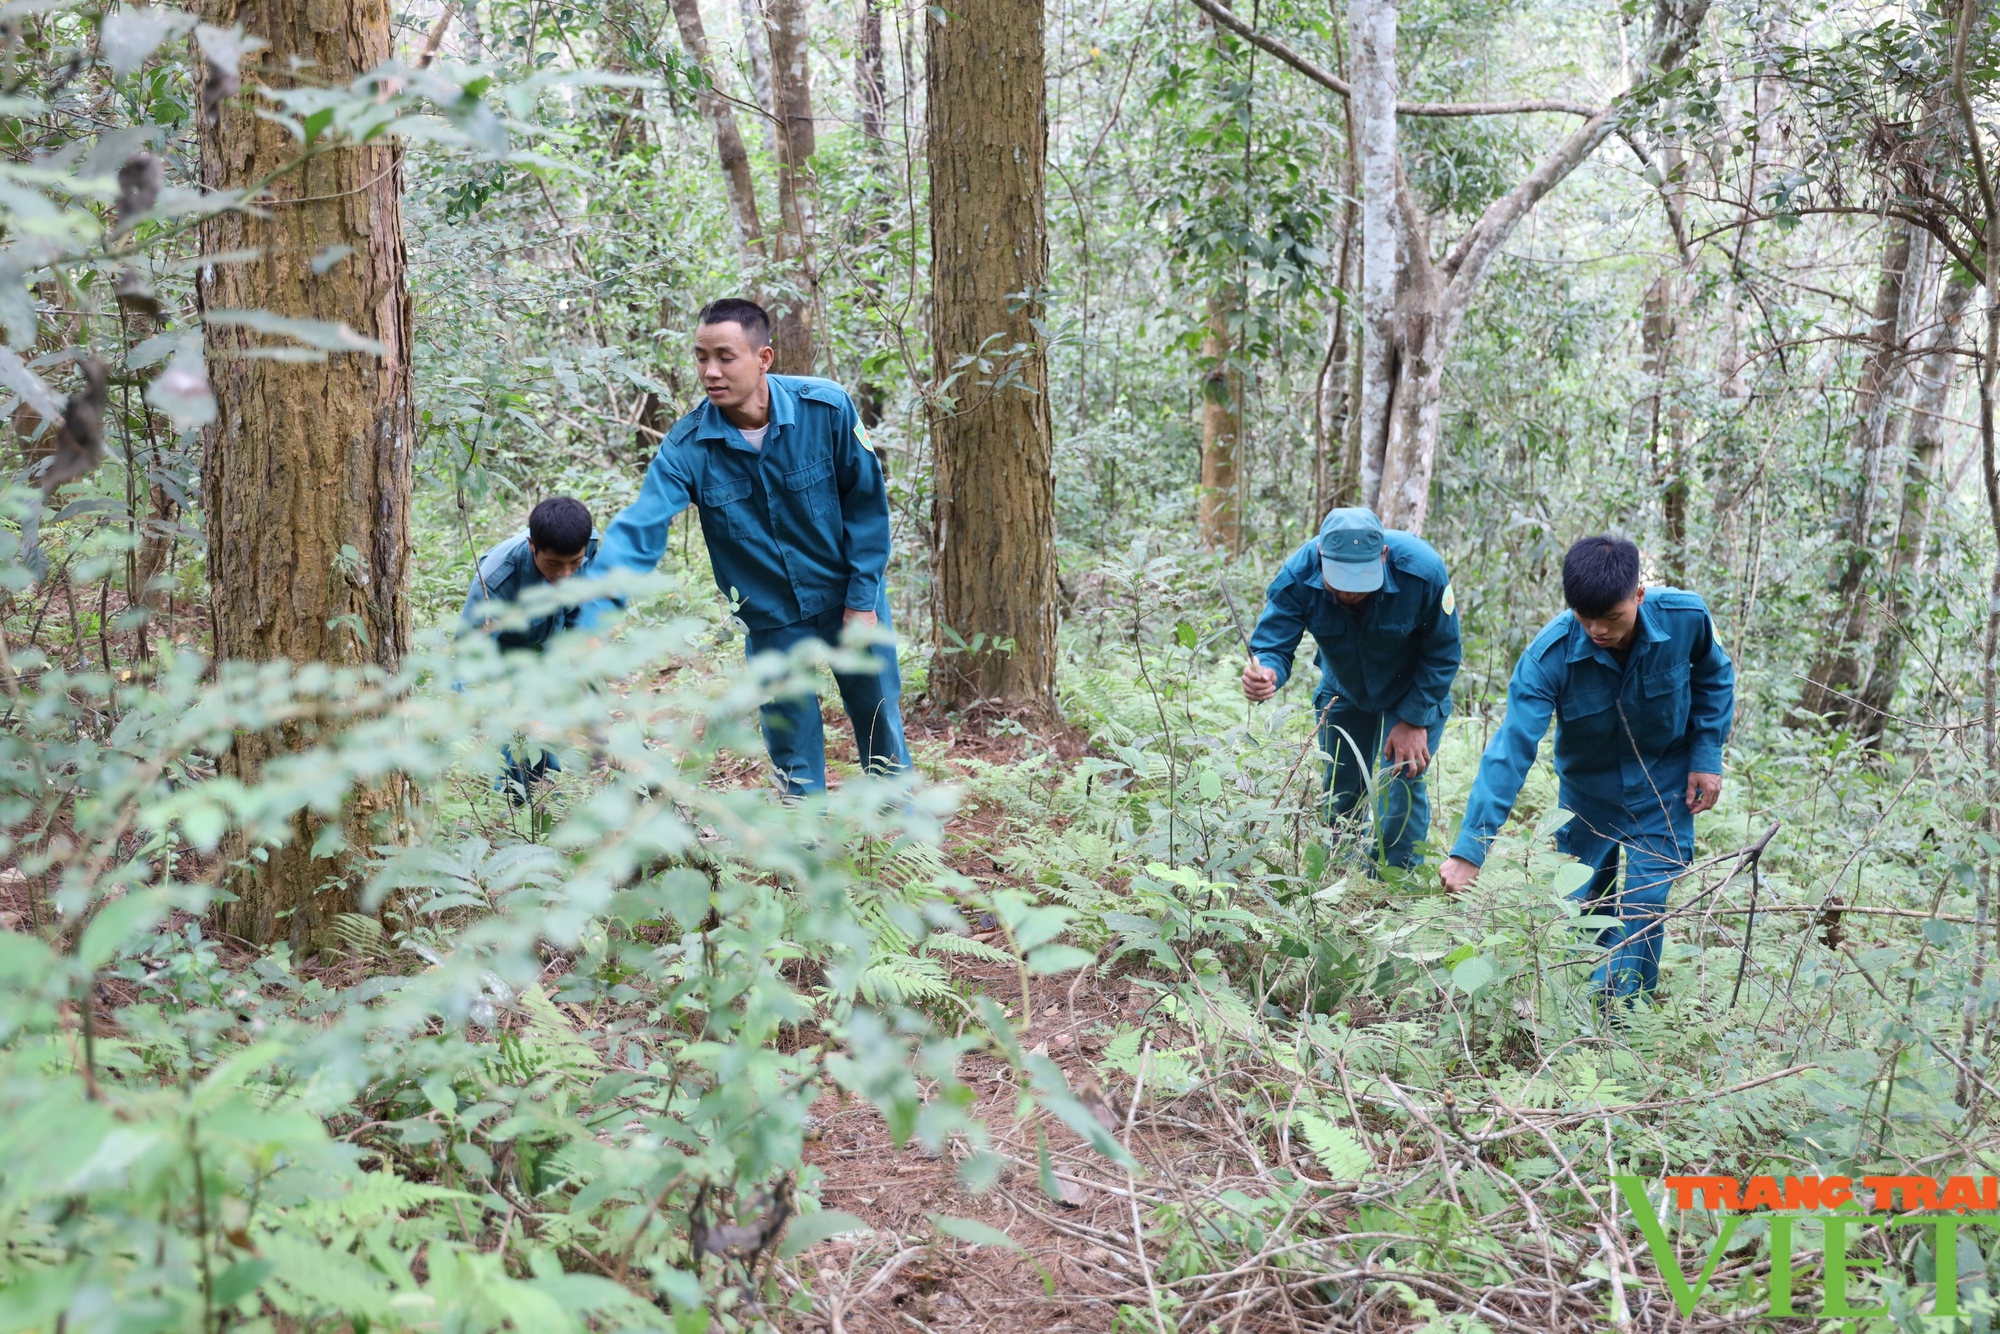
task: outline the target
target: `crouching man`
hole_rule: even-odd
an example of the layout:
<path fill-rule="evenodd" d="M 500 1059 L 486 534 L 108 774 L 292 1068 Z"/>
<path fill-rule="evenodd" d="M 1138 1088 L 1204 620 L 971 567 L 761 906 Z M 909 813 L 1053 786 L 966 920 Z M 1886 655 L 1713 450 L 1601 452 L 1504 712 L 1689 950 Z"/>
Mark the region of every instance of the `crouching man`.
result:
<path fill-rule="evenodd" d="M 495 545 L 480 558 L 463 607 L 460 633 L 486 632 L 501 651 L 522 650 L 539 653 L 557 633 L 578 626 L 580 608 L 558 607 L 519 628 L 494 629 L 493 624 L 505 604 L 515 603 L 531 588 L 559 583 L 577 574 L 597 551 L 589 510 L 573 497 L 546 498 L 530 512 L 527 529 Z M 498 783 L 518 806 L 550 771 L 561 772 L 554 754 L 541 750 L 519 757 L 504 747 L 505 767 Z"/>
<path fill-rule="evenodd" d="M 1374 791 L 1370 852 L 1384 866 L 1407 870 L 1418 862 L 1418 845 L 1428 836 L 1430 808 L 1424 775 L 1442 738 L 1461 652 L 1456 602 L 1443 561 L 1434 549 L 1414 535 L 1384 529 L 1371 510 L 1354 508 L 1331 511 L 1316 537 L 1292 554 L 1269 587 L 1264 611 L 1251 638 L 1252 660 L 1241 675 L 1245 696 L 1254 702 L 1269 699 L 1288 680 L 1302 634 L 1310 630 L 1318 647 L 1320 678 L 1313 698 L 1322 751 L 1333 758 L 1325 773 L 1329 823 L 1354 810 L 1367 790 Z"/>

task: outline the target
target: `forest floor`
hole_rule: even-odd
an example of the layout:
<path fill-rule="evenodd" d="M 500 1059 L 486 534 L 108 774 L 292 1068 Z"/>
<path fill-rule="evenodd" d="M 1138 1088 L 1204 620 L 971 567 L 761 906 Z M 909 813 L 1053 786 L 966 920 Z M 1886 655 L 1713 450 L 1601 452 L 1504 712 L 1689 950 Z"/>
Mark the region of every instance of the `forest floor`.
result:
<path fill-rule="evenodd" d="M 1119 1026 L 1150 1025 L 1168 1042 L 1170 1029 L 1147 1009 L 1155 996 L 1118 975 L 1085 968 L 1071 975 L 1034 978 L 1022 1047 L 1051 1057 L 1087 1107 L 1123 1142 L 1140 1168 L 1129 1176 L 1052 1116 L 1020 1121 L 1014 1073 L 1001 1061 L 972 1055 L 961 1064 L 961 1074 L 979 1093 L 972 1110 L 991 1129 L 992 1147 L 1010 1161 L 995 1187 L 976 1195 L 956 1177 L 963 1151 L 934 1156 L 915 1143 L 897 1146 L 882 1115 L 866 1103 L 827 1096 L 812 1108 L 816 1124 L 804 1158 L 824 1175 L 817 1192 L 824 1207 L 844 1210 L 866 1220 L 876 1231 L 837 1237 L 803 1252 L 792 1265 L 814 1278 L 815 1310 L 797 1328 L 834 1334 L 897 1330 L 1102 1331 L 1139 1316 L 1139 1328 L 1152 1329 L 1151 1258 L 1134 1242 L 1139 1200 L 1166 1195 L 1193 1202 L 1239 1185 L 1255 1186 L 1256 1158 L 1236 1151 L 1234 1141 L 1244 1133 L 1206 1099 L 1142 1100 L 1137 1110 L 1101 1088 L 1094 1060 Z M 993 857 L 1005 841 L 1002 817 L 973 798 L 946 821 L 944 849 L 954 869 L 988 887 L 1024 886 Z M 962 770 L 967 760 L 1007 764 L 1025 756 L 1032 739 L 941 725 L 917 715 L 908 720 L 913 749 L 943 745 L 942 764 Z M 951 959 L 953 976 L 970 994 L 988 993 L 1016 1018 L 1021 1007 L 1020 974 L 1007 966 Z M 1268 1288 L 1227 1328 L 1244 1331 L 1299 1329 L 1297 1315 Z M 973 1219 L 1003 1231 L 1020 1249 L 969 1245 L 941 1235 L 930 1219 L 939 1214 Z M 845 721 L 828 711 L 829 760 L 854 760 Z M 1035 746 L 1071 763 L 1084 749 L 1074 735 L 1032 738 Z M 1041 1185 L 1038 1153 L 1044 1135 L 1061 1199 L 1050 1199 Z"/>

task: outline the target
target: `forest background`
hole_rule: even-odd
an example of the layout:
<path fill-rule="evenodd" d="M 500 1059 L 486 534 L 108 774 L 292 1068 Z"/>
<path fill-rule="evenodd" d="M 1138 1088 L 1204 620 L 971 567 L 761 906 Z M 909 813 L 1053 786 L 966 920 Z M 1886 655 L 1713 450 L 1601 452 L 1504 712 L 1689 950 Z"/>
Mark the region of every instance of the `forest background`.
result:
<path fill-rule="evenodd" d="M 146 6 L 15 0 L 0 8 L 0 370 L 19 452 L 3 566 L 0 925 L 0 1317 L 9 1329 L 750 1328 L 1484 1329 L 1789 1327 L 1768 1225 L 1658 1208 L 1689 1277 L 1657 1271 L 1613 1175 L 1976 1173 L 2000 1168 L 1993 1024 L 2000 519 L 1994 452 L 1994 14 L 1978 6 L 1487 3 L 1145 3 L 473 0 L 400 12 L 377 0 Z M 1517 653 L 1559 605 L 1559 553 L 1585 532 L 1631 532 L 1655 577 L 1704 594 L 1739 673 L 1726 793 L 1675 901 L 1661 1001 L 1613 1025 L 1592 1010 L 1545 770 L 1472 896 L 1370 882 L 1350 860 L 1365 832 L 1318 823 L 1309 708 L 1243 704 L 1233 618 L 1331 505 L 1364 501 L 1440 548 L 1467 635 L 1433 805 L 1452 825 Z M 754 700 L 824 672 L 825 654 L 747 665 L 691 522 L 615 637 L 509 663 L 450 636 L 477 557 L 545 494 L 579 495 L 603 523 L 631 496 L 665 426 L 699 398 L 686 347 L 700 305 L 747 291 L 779 310 L 779 368 L 846 384 L 891 479 L 894 600 L 923 785 L 912 805 L 850 771 L 825 806 L 778 807 L 762 793 Z M 1984 1328 L 1993 1306 L 1986 1235 L 1866 1228 L 1848 1246 L 1882 1265 L 1850 1287 L 1872 1328 Z M 571 757 L 554 788 L 519 810 L 490 790 L 501 745 L 528 741 Z M 1807 1309 L 1834 1302 L 1819 1224 L 1800 1223 L 1791 1275 Z"/>

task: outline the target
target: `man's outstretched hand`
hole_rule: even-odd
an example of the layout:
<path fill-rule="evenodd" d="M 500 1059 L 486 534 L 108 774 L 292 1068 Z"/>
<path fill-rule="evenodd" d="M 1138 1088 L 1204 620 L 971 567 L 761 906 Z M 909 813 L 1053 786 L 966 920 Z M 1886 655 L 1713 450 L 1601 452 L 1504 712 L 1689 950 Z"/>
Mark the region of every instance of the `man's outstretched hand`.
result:
<path fill-rule="evenodd" d="M 1471 887 L 1479 875 L 1480 867 L 1461 857 L 1452 856 L 1445 861 L 1440 869 L 1440 878 L 1448 893 L 1459 894 Z"/>
<path fill-rule="evenodd" d="M 1432 760 L 1427 729 L 1399 720 L 1391 729 L 1385 742 L 1385 752 L 1392 770 L 1399 770 L 1407 777 L 1414 778 L 1423 774 Z"/>
<path fill-rule="evenodd" d="M 1721 786 L 1721 776 L 1716 774 L 1689 773 L 1685 801 L 1691 814 L 1698 814 L 1713 808 L 1718 803 Z"/>
<path fill-rule="evenodd" d="M 1278 689 L 1278 681 L 1276 671 L 1252 657 L 1246 663 L 1241 679 L 1242 688 L 1246 698 L 1252 702 L 1264 702 L 1273 697 Z"/>

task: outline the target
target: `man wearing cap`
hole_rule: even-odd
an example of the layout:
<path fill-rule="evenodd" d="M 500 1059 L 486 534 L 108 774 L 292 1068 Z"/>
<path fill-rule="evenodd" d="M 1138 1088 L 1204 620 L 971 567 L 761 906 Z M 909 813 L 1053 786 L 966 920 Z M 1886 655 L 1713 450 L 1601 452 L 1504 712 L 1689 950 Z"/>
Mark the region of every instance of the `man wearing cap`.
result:
<path fill-rule="evenodd" d="M 1322 751 L 1333 758 L 1326 770 L 1329 821 L 1353 810 L 1372 783 L 1380 864 L 1405 870 L 1419 863 L 1418 846 L 1429 833 L 1429 800 L 1423 778 L 1442 736 L 1461 655 L 1459 619 L 1447 571 L 1438 553 L 1417 536 L 1383 529 L 1375 514 L 1361 507 L 1332 510 L 1315 537 L 1292 554 L 1268 588 L 1266 606 L 1251 639 L 1251 658 L 1242 675 L 1243 693 L 1252 701 L 1268 700 L 1287 682 L 1302 633 L 1312 632 L 1322 673 L 1314 697 Z"/>

